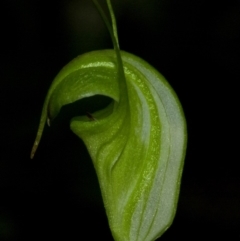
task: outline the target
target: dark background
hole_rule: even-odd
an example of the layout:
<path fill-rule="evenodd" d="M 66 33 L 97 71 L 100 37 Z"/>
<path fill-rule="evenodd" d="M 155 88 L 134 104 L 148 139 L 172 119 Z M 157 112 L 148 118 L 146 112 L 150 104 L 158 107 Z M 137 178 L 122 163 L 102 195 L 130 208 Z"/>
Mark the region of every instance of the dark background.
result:
<path fill-rule="evenodd" d="M 110 39 L 103 23 L 90 0 L 69 0 L 49 1 L 14 0 L 1 2 L 1 70 L 0 87 L 1 119 L 0 134 L 1 141 L 0 164 L 0 241 L 61 239 L 68 240 L 112 240 L 101 198 L 97 180 L 91 161 L 83 144 L 69 129 L 69 112 L 62 113 L 51 128 L 46 127 L 40 146 L 34 159 L 30 160 L 29 156 L 37 129 L 43 102 L 48 89 L 53 79 L 60 69 L 77 55 L 93 50 L 108 48 L 113 48 Z M 240 1 L 182 0 L 114 0 L 113 2 L 118 24 L 120 47 L 125 50 L 141 57 L 158 69 L 168 80 L 178 95 L 186 115 L 189 136 L 187 153 L 177 214 L 173 224 L 169 230 L 162 236 L 161 240 L 200 240 L 204 239 L 215 240 L 221 239 L 240 240 L 240 220 L 239 133 L 239 92 L 237 84 L 240 79 Z M 80 112 L 92 109 L 97 99 L 82 101 Z M 100 106 L 106 100 L 97 100 Z"/>

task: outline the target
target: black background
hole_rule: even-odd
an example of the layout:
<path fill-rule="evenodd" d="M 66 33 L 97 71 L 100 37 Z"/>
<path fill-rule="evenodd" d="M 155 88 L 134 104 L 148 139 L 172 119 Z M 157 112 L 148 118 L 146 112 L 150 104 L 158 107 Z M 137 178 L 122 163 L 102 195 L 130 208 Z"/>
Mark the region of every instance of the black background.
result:
<path fill-rule="evenodd" d="M 30 160 L 29 155 L 35 136 L 45 95 L 54 77 L 62 67 L 79 54 L 98 49 L 113 48 L 110 39 L 103 23 L 91 1 L 87 0 L 32 1 L 28 0 L 13 0 L 1 2 L 1 76 L 0 81 L 1 115 L 0 136 L 1 140 L 0 159 L 0 240 L 56 240 L 60 238 L 67 240 L 113 240 L 108 226 L 94 169 L 83 143 L 69 129 L 69 112 L 62 113 L 51 128 L 46 127 L 41 143 L 34 159 Z M 161 240 L 188 240 L 217 239 L 240 240 L 240 217 L 239 136 L 239 88 L 237 84 L 240 79 L 240 5 L 240 1 L 182 0 L 114 0 L 113 3 L 117 19 L 120 44 L 120 48 L 143 58 L 155 67 L 164 75 L 175 90 L 183 106 L 188 126 L 188 146 L 177 213 L 173 224 L 169 230 L 162 236 Z M 80 112 L 91 111 L 97 99 L 93 99 L 89 101 L 82 101 Z M 105 100 L 99 100 L 99 107 Z"/>

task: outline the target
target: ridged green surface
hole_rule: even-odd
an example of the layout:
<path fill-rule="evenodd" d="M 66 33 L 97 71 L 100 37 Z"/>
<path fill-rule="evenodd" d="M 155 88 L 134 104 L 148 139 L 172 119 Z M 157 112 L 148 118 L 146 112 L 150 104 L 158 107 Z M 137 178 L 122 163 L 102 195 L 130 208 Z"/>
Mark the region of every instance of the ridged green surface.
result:
<path fill-rule="evenodd" d="M 109 30 L 115 50 L 105 50 L 92 52 L 79 56 L 63 68 L 52 83 L 45 101 L 38 131 L 31 155 L 32 158 L 40 141 L 45 122 L 50 123 L 59 112 L 62 106 L 76 101 L 82 98 L 97 95 L 104 95 L 113 99 L 112 103 L 104 109 L 92 114 L 94 117 L 84 116 L 76 117 L 71 120 L 71 128 L 74 133 L 83 139 L 91 156 L 98 178 L 110 226 L 115 241 L 151 241 L 161 236 L 171 224 L 175 215 L 186 146 L 186 125 L 183 111 L 176 95 L 162 75 L 146 62 L 136 56 L 119 50 L 115 17 L 111 5 L 110 0 L 106 0 L 112 21 L 112 28 L 100 6 L 97 0 L 93 0 Z"/>
<path fill-rule="evenodd" d="M 158 237 L 169 227 L 175 214 L 186 143 L 186 128 L 184 116 L 179 102 L 174 92 L 161 74 L 143 60 L 131 54 L 121 51 L 125 74 L 127 82 L 127 90 L 118 78 L 115 51 L 111 50 L 105 50 L 88 53 L 80 56 L 65 66 L 55 79 L 50 89 L 44 106 L 42 124 L 46 121 L 48 115 L 50 119 L 55 117 L 62 106 L 88 96 L 100 94 L 113 98 L 113 103 L 103 110 L 93 113 L 94 121 L 86 116 L 76 117 L 71 120 L 71 130 L 83 139 L 91 156 L 97 173 L 110 226 L 115 240 L 124 241 L 133 241 L 154 240 Z"/>

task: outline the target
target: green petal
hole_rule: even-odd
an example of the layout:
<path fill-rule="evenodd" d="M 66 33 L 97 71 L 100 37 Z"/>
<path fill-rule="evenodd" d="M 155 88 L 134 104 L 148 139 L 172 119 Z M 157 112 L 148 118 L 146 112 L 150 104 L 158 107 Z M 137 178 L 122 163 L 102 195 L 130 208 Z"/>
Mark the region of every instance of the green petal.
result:
<path fill-rule="evenodd" d="M 143 60 L 131 54 L 121 51 L 122 58 L 127 85 L 127 94 L 125 89 L 119 87 L 119 78 L 117 68 L 116 52 L 112 50 L 103 50 L 89 53 L 78 57 L 67 65 L 58 75 L 50 88 L 44 112 L 48 112 L 49 118 L 54 118 L 62 106 L 82 98 L 99 94 L 110 96 L 114 100 L 106 109 L 93 113 L 94 121 L 85 116 L 72 118 L 71 125 L 72 131 L 83 139 L 92 158 L 98 177 L 111 230 L 116 241 L 147 241 L 154 240 L 162 234 L 170 225 L 175 214 L 186 144 L 186 128 L 185 121 L 181 106 L 174 92 L 161 74 Z"/>
<path fill-rule="evenodd" d="M 74 133 L 83 139 L 88 149 L 97 173 L 111 230 L 116 241 L 150 241 L 160 237 L 172 222 L 175 214 L 186 146 L 186 125 L 183 111 L 176 95 L 163 76 L 147 63 L 141 59 L 131 54 L 119 50 L 115 17 L 109 0 L 107 2 L 112 22 L 112 27 L 97 0 L 93 0 L 109 30 L 115 50 L 105 50 L 92 52 L 79 56 L 63 68 L 52 83 L 45 101 L 38 131 L 31 155 L 33 157 L 40 140 L 45 123 L 49 123 L 59 112 L 62 106 L 76 101 L 82 98 L 97 95 L 104 95 L 110 97 L 113 101 L 108 107 L 93 114 L 93 117 L 82 116 L 73 118 L 71 122 L 71 128 Z"/>

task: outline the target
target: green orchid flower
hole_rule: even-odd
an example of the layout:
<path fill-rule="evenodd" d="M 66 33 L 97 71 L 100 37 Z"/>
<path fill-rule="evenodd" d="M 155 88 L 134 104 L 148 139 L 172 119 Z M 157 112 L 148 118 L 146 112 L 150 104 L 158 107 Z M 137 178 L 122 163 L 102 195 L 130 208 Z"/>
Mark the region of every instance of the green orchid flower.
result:
<path fill-rule="evenodd" d="M 103 95 L 112 98 L 112 102 L 104 109 L 88 115 L 75 117 L 71 120 L 71 130 L 84 141 L 92 159 L 98 178 L 106 211 L 113 236 L 116 241 L 150 241 L 160 237 L 171 224 L 175 215 L 186 146 L 186 123 L 181 105 L 174 91 L 162 75 L 145 61 L 127 52 L 119 50 L 116 23 L 110 0 L 106 0 L 111 18 L 112 26 L 109 22 L 103 10 L 96 0 L 93 0 L 106 24 L 112 38 L 114 50 L 101 50 L 80 55 L 64 67 L 55 78 L 49 90 L 44 104 L 38 132 L 31 154 L 32 159 L 38 146 L 46 122 L 49 124 L 59 112 L 62 106 L 93 95 Z"/>

